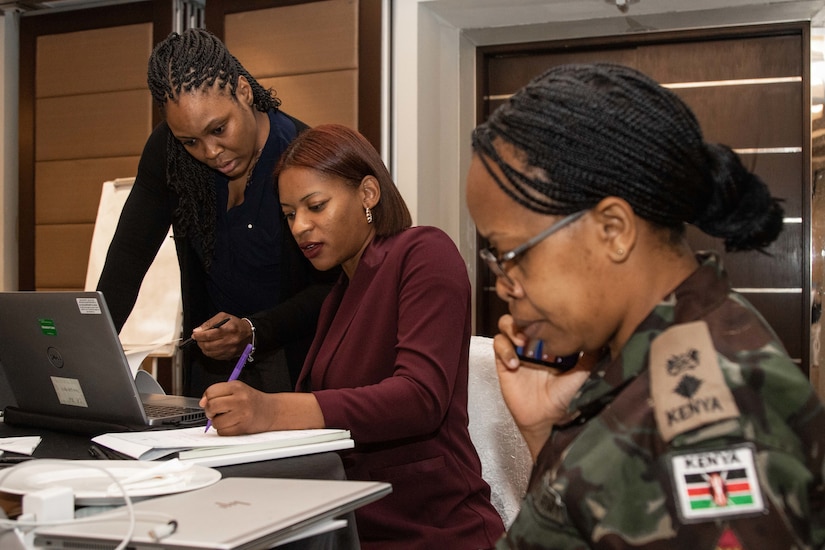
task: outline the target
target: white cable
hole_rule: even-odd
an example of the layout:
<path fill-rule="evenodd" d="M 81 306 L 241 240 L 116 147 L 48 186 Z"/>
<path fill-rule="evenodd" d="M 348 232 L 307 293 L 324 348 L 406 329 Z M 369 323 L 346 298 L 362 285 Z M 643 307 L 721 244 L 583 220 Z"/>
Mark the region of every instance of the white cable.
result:
<path fill-rule="evenodd" d="M 70 465 L 74 467 L 85 467 L 95 470 L 101 471 L 110 478 L 123 496 L 129 523 L 128 531 L 115 550 L 123 550 L 133 537 L 135 529 L 136 515 L 131 498 L 122 483 L 113 473 L 102 466 L 70 460 L 46 459 L 38 459 L 20 463 L 14 466 L 3 469 L 0 473 L 0 488 L 3 484 L 3 481 L 13 473 L 18 472 L 27 466 L 35 464 L 39 465 L 48 464 Z M 60 525 L 86 523 L 90 523 L 107 519 L 120 514 L 125 511 L 116 509 L 107 513 L 104 519 L 94 515 L 84 518 L 50 522 L 19 520 L 0 519 L 0 528 L 14 529 L 16 531 L 22 528 L 31 528 Z M 174 519 L 165 514 L 154 514 L 150 512 L 141 512 L 139 516 L 151 518 L 158 517 L 169 524 L 176 523 Z"/>

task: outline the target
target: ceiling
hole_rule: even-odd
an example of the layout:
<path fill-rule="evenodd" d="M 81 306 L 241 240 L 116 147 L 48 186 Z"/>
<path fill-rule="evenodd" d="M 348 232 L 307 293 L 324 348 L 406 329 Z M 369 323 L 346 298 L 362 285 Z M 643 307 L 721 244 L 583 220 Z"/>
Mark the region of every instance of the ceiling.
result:
<path fill-rule="evenodd" d="M 725 19 L 746 18 L 751 22 L 755 14 L 760 22 L 766 15 L 773 19 L 791 20 L 808 19 L 825 22 L 825 0 L 593 0 L 419 0 L 422 5 L 451 25 L 463 29 L 476 29 L 560 22 L 597 22 L 601 20 L 621 18 L 677 18 L 695 20 L 702 26 L 716 24 L 720 12 L 731 14 Z"/>
<path fill-rule="evenodd" d="M 417 1 L 450 25 L 463 29 L 483 29 L 552 23 L 577 22 L 598 23 L 602 20 L 629 19 L 635 21 L 639 19 L 666 20 L 659 28 L 674 26 L 666 23 L 669 18 L 687 20 L 693 25 L 703 26 L 717 24 L 722 13 L 725 25 L 738 18 L 748 18 L 748 22 L 767 20 L 812 20 L 818 26 L 825 26 L 825 0 L 408 0 Z M 6 1 L 0 0 L 0 11 L 40 12 L 47 11 L 60 11 L 131 2 L 135 0 L 34 0 Z M 181 0 L 202 4 L 209 0 Z M 388 0 L 393 3 L 403 0 Z"/>
<path fill-rule="evenodd" d="M 0 0 L 0 11 L 5 12 L 11 11 L 22 12 L 40 12 L 48 10 L 53 11 L 59 11 L 125 3 L 132 0 L 38 0 L 6 1 Z"/>
<path fill-rule="evenodd" d="M 443 14 L 450 23 L 460 23 L 460 27 L 475 27 L 474 21 L 490 21 L 492 16 L 506 24 L 515 18 L 529 21 L 528 16 L 533 16 L 532 21 L 569 21 L 614 16 L 618 13 L 637 16 L 651 14 L 674 13 L 729 8 L 743 8 L 770 5 L 777 7 L 796 4 L 818 4 L 823 7 L 824 1 L 778 0 L 417 0 L 423 4 L 427 4 L 436 12 Z M 133 0 L 23 0 L 19 1 L 0 1 L 0 8 L 17 8 L 23 11 L 51 9 L 73 9 L 128 2 Z M 205 0 L 193 0 L 200 5 Z"/>

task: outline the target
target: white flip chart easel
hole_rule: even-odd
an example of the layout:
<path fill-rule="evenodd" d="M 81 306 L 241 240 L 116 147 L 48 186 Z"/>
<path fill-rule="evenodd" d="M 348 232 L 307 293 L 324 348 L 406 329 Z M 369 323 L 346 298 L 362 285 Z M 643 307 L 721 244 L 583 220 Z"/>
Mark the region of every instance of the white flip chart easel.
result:
<path fill-rule="evenodd" d="M 180 272 L 171 229 L 144 279 L 134 308 L 120 332 L 120 340 L 128 356 L 137 357 L 137 364 L 144 357 L 173 357 L 173 393 L 181 387 L 180 359 L 176 344 L 181 335 L 182 315 L 182 303 L 180 289 Z M 134 177 L 104 182 L 94 229 L 85 283 L 85 290 L 94 290 L 97 286 L 109 246 L 114 234 L 122 209 L 134 183 Z M 153 364 L 153 375 L 157 374 L 157 360 Z"/>

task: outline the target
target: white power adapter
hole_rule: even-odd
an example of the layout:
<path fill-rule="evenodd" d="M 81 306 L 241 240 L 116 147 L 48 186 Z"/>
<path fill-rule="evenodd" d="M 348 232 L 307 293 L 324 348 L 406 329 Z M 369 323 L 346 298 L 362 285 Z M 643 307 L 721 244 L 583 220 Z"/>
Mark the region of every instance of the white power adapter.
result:
<path fill-rule="evenodd" d="M 70 520 L 74 518 L 74 495 L 72 489 L 67 487 L 52 487 L 25 494 L 22 499 L 22 515 L 30 518 L 39 523 L 46 523 Z"/>

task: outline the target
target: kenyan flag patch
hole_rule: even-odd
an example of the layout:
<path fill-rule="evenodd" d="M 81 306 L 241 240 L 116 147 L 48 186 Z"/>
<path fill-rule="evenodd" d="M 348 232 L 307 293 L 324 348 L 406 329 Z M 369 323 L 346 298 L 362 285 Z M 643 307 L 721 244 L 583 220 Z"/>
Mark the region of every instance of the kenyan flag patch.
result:
<path fill-rule="evenodd" d="M 697 453 L 673 455 L 670 460 L 679 511 L 685 522 L 724 517 L 745 515 L 764 512 L 764 505 L 753 457 L 753 448 L 748 445 L 731 448 Z"/>

